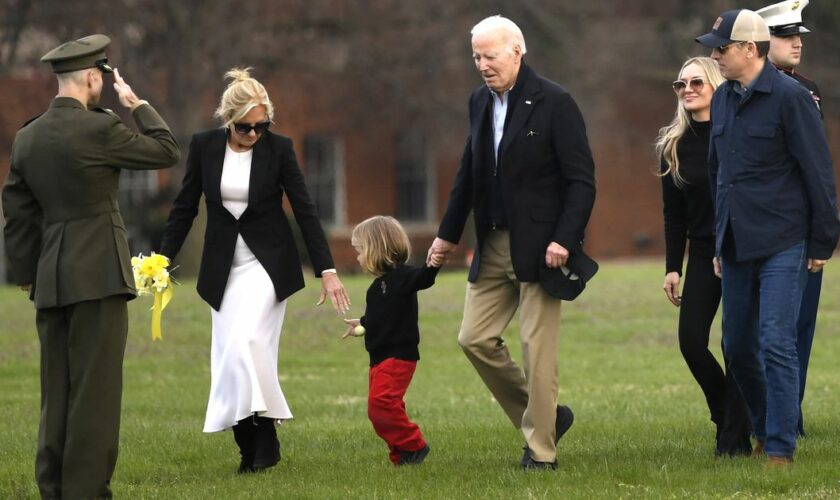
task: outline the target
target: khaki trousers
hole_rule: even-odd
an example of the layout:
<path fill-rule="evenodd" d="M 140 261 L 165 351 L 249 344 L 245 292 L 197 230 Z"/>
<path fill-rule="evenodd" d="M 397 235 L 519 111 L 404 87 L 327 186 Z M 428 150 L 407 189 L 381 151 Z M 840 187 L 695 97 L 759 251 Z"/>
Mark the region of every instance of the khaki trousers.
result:
<path fill-rule="evenodd" d="M 80 499 L 112 497 L 109 483 L 115 467 L 118 451 L 123 360 L 127 335 L 128 320 L 126 296 L 113 296 L 102 299 L 82 302 L 63 307 L 39 309 L 35 317 L 41 346 L 41 411 L 36 463 L 36 478 L 42 498 Z"/>
<path fill-rule="evenodd" d="M 481 250 L 481 265 L 476 283 L 468 283 L 463 320 L 458 340 L 467 357 L 515 427 L 521 429 L 535 461 L 552 462 L 556 459 L 555 430 L 557 392 L 557 346 L 559 331 L 561 300 L 550 297 L 538 283 L 521 283 L 515 276 L 510 255 L 509 231 L 490 231 Z M 519 309 L 520 331 L 524 370 L 513 361 L 501 335 Z"/>

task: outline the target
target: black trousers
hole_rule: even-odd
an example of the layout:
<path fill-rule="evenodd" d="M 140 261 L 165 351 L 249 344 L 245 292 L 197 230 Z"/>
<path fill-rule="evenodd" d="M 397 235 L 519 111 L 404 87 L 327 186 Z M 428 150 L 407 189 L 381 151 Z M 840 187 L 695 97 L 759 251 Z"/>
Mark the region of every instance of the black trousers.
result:
<path fill-rule="evenodd" d="M 680 349 L 688 367 L 704 394 L 711 414 L 711 419 L 717 426 L 717 450 L 722 453 L 731 453 L 748 440 L 750 429 L 746 405 L 731 373 L 721 367 L 709 348 L 710 330 L 721 301 L 721 280 L 715 276 L 712 260 L 714 253 L 714 242 L 690 243 L 688 263 L 685 272 L 680 310 L 678 334 Z"/>
<path fill-rule="evenodd" d="M 42 498 L 76 499 L 81 498 L 108 498 L 112 496 L 109 484 L 117 459 L 119 436 L 123 360 L 128 328 L 126 296 L 113 296 L 102 299 L 82 302 L 58 308 L 39 309 L 35 315 L 40 342 L 41 412 L 36 461 L 36 478 Z"/>

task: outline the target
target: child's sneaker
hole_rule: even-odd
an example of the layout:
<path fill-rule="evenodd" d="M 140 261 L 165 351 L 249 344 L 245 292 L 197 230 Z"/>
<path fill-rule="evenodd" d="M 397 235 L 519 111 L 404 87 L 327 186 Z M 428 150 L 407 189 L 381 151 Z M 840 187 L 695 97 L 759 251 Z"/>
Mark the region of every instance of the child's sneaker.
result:
<path fill-rule="evenodd" d="M 427 445 L 421 449 L 416 451 L 408 451 L 400 452 L 398 460 L 396 465 L 418 465 L 422 463 L 430 451 L 430 447 Z"/>

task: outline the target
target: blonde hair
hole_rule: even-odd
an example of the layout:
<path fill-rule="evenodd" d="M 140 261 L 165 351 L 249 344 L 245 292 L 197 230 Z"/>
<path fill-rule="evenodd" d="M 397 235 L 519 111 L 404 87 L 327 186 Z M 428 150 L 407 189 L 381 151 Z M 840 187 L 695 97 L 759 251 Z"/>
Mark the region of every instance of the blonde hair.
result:
<path fill-rule="evenodd" d="M 352 231 L 351 242 L 354 247 L 358 247 L 359 251 L 363 258 L 363 267 L 366 272 L 376 276 L 381 276 L 400 265 L 406 263 L 410 254 L 410 242 L 405 230 L 395 218 L 388 216 L 375 216 L 365 220 L 357 225 Z"/>
<path fill-rule="evenodd" d="M 273 120 L 274 108 L 265 88 L 259 81 L 251 77 L 250 73 L 251 67 L 246 68 L 233 68 L 224 74 L 224 78 L 232 80 L 223 93 L 218 107 L 215 111 L 214 115 L 223 121 L 225 127 L 236 121 L 240 120 L 255 107 L 262 105 L 265 109 L 269 121 Z"/>
<path fill-rule="evenodd" d="M 656 156 L 664 159 L 668 167 L 664 172 L 657 172 L 659 176 L 671 175 L 675 185 L 680 186 L 686 184 L 679 171 L 679 160 L 677 154 L 677 146 L 679 141 L 690 127 L 690 116 L 683 106 L 679 104 L 679 96 L 677 96 L 678 105 L 673 119 L 670 124 L 660 129 L 655 145 Z M 678 78 L 685 68 L 693 64 L 700 66 L 714 91 L 724 80 L 716 61 L 708 57 L 691 57 L 683 64 L 678 74 Z"/>

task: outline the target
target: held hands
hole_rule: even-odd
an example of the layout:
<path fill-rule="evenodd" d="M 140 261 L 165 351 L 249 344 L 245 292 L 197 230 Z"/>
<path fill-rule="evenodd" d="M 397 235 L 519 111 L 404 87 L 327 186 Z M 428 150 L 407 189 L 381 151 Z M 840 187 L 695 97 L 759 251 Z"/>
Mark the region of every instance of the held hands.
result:
<path fill-rule="evenodd" d="M 348 326 L 341 338 L 345 339 L 351 336 L 356 337 L 364 336 L 365 333 L 364 328 L 360 323 L 360 319 L 343 319 L 344 323 Z"/>
<path fill-rule="evenodd" d="M 117 94 L 120 103 L 125 107 L 132 110 L 136 107 L 145 102 L 140 99 L 133 91 L 131 88 L 120 75 L 118 69 L 115 67 L 113 73 L 115 81 L 113 85 L 114 89 Z"/>
<path fill-rule="evenodd" d="M 679 295 L 680 279 L 679 273 L 675 272 L 668 272 L 665 277 L 663 288 L 668 299 L 672 304 L 678 307 L 681 305 L 681 296 Z"/>
<path fill-rule="evenodd" d="M 549 268 L 560 268 L 561 266 L 565 266 L 569 256 L 569 251 L 561 245 L 555 242 L 551 242 L 548 246 L 546 251 L 545 260 L 546 266 Z"/>
<path fill-rule="evenodd" d="M 426 265 L 430 267 L 439 267 L 448 260 L 449 253 L 452 253 L 457 246 L 456 244 L 442 239 L 438 237 L 436 237 L 427 253 Z"/>
<path fill-rule="evenodd" d="M 346 314 L 350 308 L 350 301 L 347 293 L 343 285 L 335 272 L 329 272 L 327 273 L 322 273 L 322 288 L 318 302 L 315 304 L 319 306 L 324 303 L 327 297 L 329 297 L 336 312 L 340 314 Z"/>

